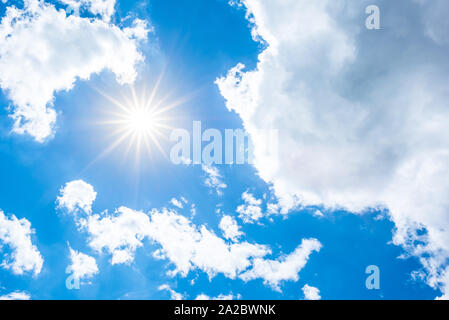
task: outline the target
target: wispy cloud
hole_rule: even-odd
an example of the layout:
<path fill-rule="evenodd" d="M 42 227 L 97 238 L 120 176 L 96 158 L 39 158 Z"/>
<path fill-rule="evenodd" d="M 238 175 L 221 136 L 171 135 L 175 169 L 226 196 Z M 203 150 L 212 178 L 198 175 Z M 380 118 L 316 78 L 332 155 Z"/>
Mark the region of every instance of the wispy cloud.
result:
<path fill-rule="evenodd" d="M 218 168 L 211 165 L 206 165 L 202 164 L 202 169 L 206 175 L 205 182 L 206 186 L 207 186 L 215 191 L 219 196 L 223 195 L 223 189 L 227 188 L 227 185 L 223 182 L 223 178 L 218 169 Z"/>

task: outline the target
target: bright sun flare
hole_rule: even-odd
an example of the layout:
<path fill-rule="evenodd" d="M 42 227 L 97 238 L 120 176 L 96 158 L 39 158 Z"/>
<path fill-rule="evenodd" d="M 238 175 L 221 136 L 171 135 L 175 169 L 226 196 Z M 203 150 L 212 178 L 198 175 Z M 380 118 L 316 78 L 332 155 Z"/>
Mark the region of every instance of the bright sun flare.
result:
<path fill-rule="evenodd" d="M 137 109 L 132 109 L 125 119 L 125 122 L 127 122 L 127 126 L 129 130 L 136 134 L 145 134 L 149 131 L 154 130 L 155 125 L 155 119 L 151 112 L 142 108 L 135 108 Z"/>
<path fill-rule="evenodd" d="M 125 103 L 115 104 L 120 108 L 114 114 L 114 119 L 108 123 L 115 125 L 113 148 L 123 143 L 128 144 L 128 151 L 135 149 L 136 155 L 139 156 L 143 148 L 150 154 L 151 146 L 156 146 L 164 155 L 164 152 L 160 144 L 159 139 L 164 137 L 162 129 L 170 128 L 164 124 L 165 120 L 161 115 L 164 111 L 164 108 L 149 101 L 138 100 L 134 93 L 133 99 Z"/>
<path fill-rule="evenodd" d="M 108 113 L 107 120 L 100 122 L 111 127 L 113 140 L 110 146 L 99 155 L 99 159 L 112 151 L 121 145 L 125 145 L 126 149 L 125 155 L 134 150 L 137 160 L 144 150 L 150 155 L 154 145 L 164 156 L 165 154 L 159 139 L 167 139 L 166 131 L 173 128 L 168 125 L 169 119 L 166 115 L 168 111 L 182 104 L 186 99 L 182 99 L 170 104 L 164 104 L 164 101 L 155 101 L 157 86 L 149 94 L 143 89 L 141 93 L 137 94 L 135 89 L 131 86 L 131 96 L 122 96 L 119 100 L 100 92 L 113 105 L 108 107 Z"/>

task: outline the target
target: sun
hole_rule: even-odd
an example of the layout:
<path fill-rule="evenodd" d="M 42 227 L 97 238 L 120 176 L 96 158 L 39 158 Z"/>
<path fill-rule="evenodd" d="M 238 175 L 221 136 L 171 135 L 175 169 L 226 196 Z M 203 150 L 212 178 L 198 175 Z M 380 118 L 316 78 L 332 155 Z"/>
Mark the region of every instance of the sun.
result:
<path fill-rule="evenodd" d="M 148 131 L 154 130 L 157 123 L 155 117 L 150 111 L 143 108 L 136 108 L 132 109 L 125 119 L 125 121 L 127 124 L 128 130 L 132 131 L 135 134 L 147 134 Z"/>
<path fill-rule="evenodd" d="M 197 95 L 197 90 L 189 92 L 185 95 L 179 97 L 173 87 L 170 91 L 161 92 L 160 88 L 164 73 L 162 73 L 151 89 L 147 91 L 148 85 L 142 82 L 136 90 L 136 85 L 125 86 L 117 89 L 120 91 L 113 94 L 107 94 L 98 88 L 94 88 L 105 100 L 99 104 L 101 112 L 101 120 L 95 121 L 95 125 L 105 128 L 107 142 L 106 147 L 89 163 L 87 168 L 115 151 L 119 151 L 125 158 L 131 157 L 135 159 L 135 167 L 138 168 L 144 155 L 149 159 L 153 159 L 155 149 L 167 159 L 169 159 L 163 147 L 164 143 L 168 145 L 170 133 L 175 129 L 172 125 L 174 121 L 180 121 L 180 114 L 172 112 L 174 108 L 181 107 Z"/>
<path fill-rule="evenodd" d="M 148 92 L 145 89 L 138 91 L 132 85 L 127 93 L 115 98 L 96 89 L 106 100 L 104 119 L 97 123 L 107 126 L 111 143 L 103 152 L 101 152 L 95 161 L 105 156 L 121 146 L 126 150 L 122 153 L 126 156 L 133 155 L 138 160 L 143 154 L 152 155 L 153 151 L 156 147 L 165 157 L 166 155 L 161 143 L 164 139 L 168 140 L 168 132 L 173 129 L 169 124 L 171 119 L 168 111 L 182 104 L 182 99 L 172 103 L 166 103 L 164 99 L 158 100 L 156 98 L 157 87 Z"/>
<path fill-rule="evenodd" d="M 161 115 L 161 108 L 148 102 L 132 100 L 133 101 L 121 105 L 119 111 L 116 115 L 116 120 L 109 123 L 116 125 L 116 137 L 115 139 L 117 143 L 128 143 L 128 150 L 133 149 L 133 147 L 139 157 L 143 146 L 149 154 L 151 151 L 151 146 L 156 146 L 164 155 L 164 152 L 159 141 L 164 136 L 162 132 L 163 129 L 167 129 L 170 127 L 166 124 L 166 120 Z"/>
<path fill-rule="evenodd" d="M 132 106 L 123 115 L 123 125 L 125 130 L 134 135 L 151 135 L 152 132 L 156 132 L 156 130 L 161 121 L 152 110 L 145 108 L 141 106 Z"/>

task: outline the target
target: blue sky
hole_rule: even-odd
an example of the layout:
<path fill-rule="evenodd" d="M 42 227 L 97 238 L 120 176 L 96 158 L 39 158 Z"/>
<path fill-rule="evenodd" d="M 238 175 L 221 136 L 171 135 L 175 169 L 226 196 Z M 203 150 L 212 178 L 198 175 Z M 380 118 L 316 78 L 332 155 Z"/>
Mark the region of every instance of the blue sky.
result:
<path fill-rule="evenodd" d="M 34 232 L 30 238 L 43 259 L 42 269 L 35 275 L 28 271 L 18 275 L 8 265 L 15 248 L 0 238 L 0 253 L 6 261 L 0 271 L 0 296 L 20 291 L 33 299 L 170 299 L 174 292 L 187 299 L 194 299 L 202 293 L 210 297 L 229 295 L 243 299 L 304 299 L 303 287 L 307 285 L 317 288 L 322 299 L 433 299 L 442 294 L 436 285 L 433 289 L 424 279 L 413 277 L 416 272 L 428 272 L 419 260 L 421 256 L 410 253 L 410 247 L 391 243 L 399 221 L 387 209 L 375 208 L 356 213 L 344 202 L 337 209 L 330 204 L 331 200 L 290 207 L 287 215 L 267 215 L 267 203 L 277 201 L 277 180 L 264 181 L 259 174 L 263 167 L 248 165 L 215 165 L 226 185 L 221 195 L 206 185 L 207 174 L 200 165 L 174 165 L 153 145 L 150 155 L 136 155 L 132 147 L 128 153 L 126 142 L 103 156 L 98 157 L 114 140 L 111 126 L 103 123 L 115 106 L 104 95 L 119 99 L 130 96 L 130 85 L 117 83 L 114 73 L 106 69 L 90 76 L 90 80 L 76 80 L 72 89 L 56 92 L 52 104 L 58 115 L 52 136 L 40 142 L 31 135 L 11 132 L 13 125 L 10 107 L 16 104 L 5 80 L 0 91 L 0 209 L 10 220 L 12 215 L 29 221 Z M 138 18 L 149 22 L 153 28 L 147 40 L 139 42 L 138 48 L 145 60 L 135 65 L 137 75 L 133 82 L 137 92 L 147 92 L 155 87 L 159 77 L 164 74 L 156 96 L 167 104 L 183 100 L 166 114 L 171 127 L 191 129 L 193 121 L 200 120 L 204 128 L 229 129 L 243 128 L 251 122 L 238 110 L 230 111 L 227 107 L 227 100 L 214 82 L 239 63 L 244 63 L 248 71 L 256 68 L 260 55 L 267 47 L 267 43 L 255 41 L 251 35 L 252 25 L 245 16 L 246 8 L 231 6 L 224 0 L 182 1 L 152 0 L 148 1 L 117 1 L 111 21 L 122 29 L 130 26 L 130 19 Z M 129 263 L 111 264 L 111 252 L 95 250 L 89 242 L 94 236 L 76 224 L 76 214 L 83 214 L 79 208 L 73 212 L 56 201 L 66 183 L 81 180 L 93 187 L 97 193 L 91 213 L 112 212 L 121 206 L 146 213 L 166 207 L 187 218 L 194 227 L 204 226 L 222 239 L 219 223 L 225 214 L 233 217 L 244 234 L 239 241 L 268 246 L 271 250 L 263 259 L 275 260 L 292 253 L 304 239 L 317 239 L 323 248 L 311 254 L 307 262 L 297 273 L 300 278 L 281 280 L 277 291 L 259 276 L 253 280 L 233 279 L 220 272 L 211 277 L 193 262 L 188 274 L 167 275 L 175 266 L 169 258 L 157 259 L 152 255 L 162 245 L 146 236 Z M 66 267 L 71 264 L 70 248 L 95 259 L 98 271 L 83 280 L 79 290 L 69 290 L 66 286 Z M 245 191 L 262 200 L 260 205 L 264 216 L 255 223 L 244 223 L 236 209 L 245 202 L 241 196 Z M 374 264 L 380 268 L 380 290 L 367 290 L 365 268 Z M 351 96 L 360 101 L 371 85 L 353 80 Z M 167 155 L 174 143 L 167 139 L 170 130 L 162 130 L 164 138 L 158 139 Z M 363 71 L 363 61 L 350 65 L 355 78 Z M 188 200 L 183 209 L 174 207 L 169 201 L 182 198 Z M 15 4 L 22 7 L 20 0 L 0 4 L 0 15 L 4 16 L 6 7 Z M 83 12 L 81 16 L 101 20 L 98 16 Z M 315 83 L 315 76 L 322 71 L 312 71 L 310 80 Z M 366 16 L 362 10 L 359 18 L 362 27 Z M 389 11 L 386 3 L 379 0 L 382 10 Z M 313 214 L 318 207 L 323 214 L 320 218 Z M 191 216 L 191 204 L 195 204 L 196 214 Z M 353 19 L 341 28 L 351 28 Z M 305 126 L 298 117 L 296 126 Z M 345 17 L 337 22 L 344 24 Z"/>

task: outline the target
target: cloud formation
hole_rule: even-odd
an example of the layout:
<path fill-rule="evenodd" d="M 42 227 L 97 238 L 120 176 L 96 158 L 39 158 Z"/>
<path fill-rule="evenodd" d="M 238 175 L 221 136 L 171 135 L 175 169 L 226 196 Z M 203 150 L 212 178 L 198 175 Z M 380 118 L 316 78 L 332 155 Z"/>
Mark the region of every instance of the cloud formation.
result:
<path fill-rule="evenodd" d="M 184 208 L 184 204 L 186 204 L 189 202 L 183 197 L 181 197 L 180 200 L 176 199 L 177 198 L 172 198 L 170 201 L 171 204 L 176 207 L 180 209 L 182 209 Z"/>
<path fill-rule="evenodd" d="M 219 196 L 223 195 L 223 189 L 227 189 L 227 185 L 223 182 L 223 178 L 218 169 L 218 168 L 211 165 L 207 165 L 203 164 L 202 169 L 206 176 L 205 181 L 205 185 L 214 190 Z"/>
<path fill-rule="evenodd" d="M 62 3 L 65 4 L 72 10 L 79 15 L 81 10 L 87 10 L 91 13 L 95 15 L 99 15 L 105 22 L 110 22 L 111 18 L 114 13 L 114 9 L 116 0 L 58 0 Z"/>
<path fill-rule="evenodd" d="M 203 225 L 198 226 L 193 224 L 190 220 L 174 211 L 166 209 L 159 210 L 153 209 L 148 214 L 121 206 L 112 214 L 106 211 L 99 214 L 92 214 L 89 206 L 85 206 L 84 214 L 72 210 L 75 221 L 80 230 L 87 233 L 89 246 L 99 253 L 105 252 L 111 255 L 111 264 L 132 264 L 137 249 L 143 247 L 145 240 L 149 240 L 158 247 L 153 253 L 154 258 L 162 260 L 168 260 L 174 268 L 167 275 L 186 277 L 191 271 L 200 270 L 205 272 L 211 279 L 220 273 L 231 279 L 239 278 L 245 281 L 261 278 L 274 289 L 279 290 L 279 286 L 282 281 L 297 281 L 300 270 L 304 267 L 312 252 L 319 251 L 321 245 L 317 239 L 304 239 L 294 252 L 274 260 L 265 259 L 272 254 L 271 249 L 266 245 L 251 243 L 244 241 L 237 241 L 236 229 L 231 232 L 235 242 L 229 243 L 222 238 L 216 235 L 214 231 Z"/>
<path fill-rule="evenodd" d="M 279 286 L 282 281 L 299 281 L 299 273 L 306 264 L 310 256 L 314 252 L 320 252 L 322 245 L 317 239 L 304 239 L 300 245 L 291 254 L 285 255 L 275 260 L 271 260 L 256 258 L 253 263 L 253 267 L 241 275 L 241 278 L 246 281 L 259 278 L 264 279 L 265 284 L 270 285 L 274 290 L 281 291 Z"/>
<path fill-rule="evenodd" d="M 242 0 L 233 2 L 243 7 L 251 24 L 254 40 L 263 42 L 267 47 L 259 54 L 257 68 L 248 70 L 240 63 L 224 77 L 217 79 L 217 84 L 229 110 L 237 112 L 254 143 L 255 165 L 261 177 L 273 185 L 285 213 L 298 206 L 324 205 L 327 209 L 343 209 L 356 213 L 372 209 L 388 209 L 396 227 L 394 242 L 420 258 L 426 270 L 427 283 L 447 294 L 449 290 L 446 274 L 449 255 L 449 136 L 447 126 L 449 119 L 448 51 L 447 20 L 444 15 L 449 5 L 444 1 L 429 2 L 418 0 L 405 3 L 401 1 L 385 3 L 381 12 L 381 30 L 367 30 L 364 25 L 365 9 L 371 1 L 280 1 Z M 279 129 L 279 162 L 274 164 L 263 156 L 264 139 L 258 133 L 263 129 Z"/>
<path fill-rule="evenodd" d="M 205 301 L 209 300 L 226 301 L 237 300 L 241 299 L 241 295 L 239 294 L 236 296 L 235 296 L 231 293 L 227 295 L 221 294 L 216 297 L 211 297 L 205 294 L 201 294 L 196 297 L 195 300 Z"/>
<path fill-rule="evenodd" d="M 16 291 L 5 295 L 0 296 L 0 300 L 30 300 L 31 298 L 31 296 L 26 292 Z"/>
<path fill-rule="evenodd" d="M 169 285 L 165 284 L 158 287 L 159 292 L 160 291 L 165 291 L 169 292 L 171 301 L 172 300 L 183 300 L 185 299 L 184 295 L 173 290 Z"/>
<path fill-rule="evenodd" d="M 304 295 L 304 299 L 307 300 L 321 300 L 320 291 L 318 288 L 310 286 L 306 284 L 302 289 Z"/>
<path fill-rule="evenodd" d="M 73 275 L 75 279 L 80 280 L 84 280 L 92 277 L 99 272 L 99 270 L 95 259 L 92 257 L 80 252 L 74 250 L 70 247 L 70 260 L 71 262 L 68 268 Z"/>
<path fill-rule="evenodd" d="M 243 220 L 246 223 L 253 223 L 257 221 L 263 217 L 262 209 L 261 207 L 262 203 L 262 199 L 256 199 L 253 194 L 246 191 L 242 194 L 242 199 L 244 200 L 244 204 L 238 206 L 236 211 L 239 213 L 239 218 Z"/>
<path fill-rule="evenodd" d="M 233 241 L 237 241 L 239 237 L 243 235 L 243 233 L 240 229 L 239 225 L 238 225 L 236 220 L 232 217 L 227 215 L 224 215 L 221 220 L 219 224 L 219 228 L 222 230 L 224 238 Z"/>
<path fill-rule="evenodd" d="M 0 266 L 11 271 L 17 275 L 22 275 L 28 272 L 38 275 L 41 272 L 44 261 L 39 251 L 32 241 L 31 236 L 34 232 L 29 221 L 24 218 L 19 220 L 15 215 L 7 216 L 0 209 L 0 252 L 4 251 L 4 259 L 1 263 Z M 11 253 L 7 253 L 5 249 L 1 246 L 2 244 L 7 246 L 11 251 Z"/>
<path fill-rule="evenodd" d="M 64 208 L 71 213 L 81 210 L 89 214 L 92 212 L 92 205 L 96 198 L 97 194 L 94 189 L 91 185 L 81 180 L 76 180 L 68 183 L 60 190 L 60 195 L 57 199 L 57 204 L 59 208 Z"/>
<path fill-rule="evenodd" d="M 1 20 L 0 31 L 0 86 L 12 102 L 10 117 L 14 120 L 13 132 L 20 134 L 30 134 L 37 142 L 43 142 L 53 135 L 57 116 L 53 105 L 55 93 L 72 89 L 77 79 L 86 80 L 93 74 L 108 70 L 115 74 L 117 81 L 122 84 L 132 83 L 136 77 L 136 64 L 144 59 L 138 49 L 139 41 L 145 39 L 148 31 L 144 22 L 138 20 L 133 27 L 122 29 L 107 22 L 108 13 L 104 13 L 102 8 L 109 12 L 115 1 L 81 1 L 89 4 L 89 8 L 101 14 L 104 19 L 88 18 L 68 14 L 63 10 L 57 10 L 54 5 L 38 0 L 28 0 L 24 2 L 24 8 L 20 9 L 12 5 L 7 7 L 6 14 Z M 80 1 L 70 1 L 76 4 Z"/>

